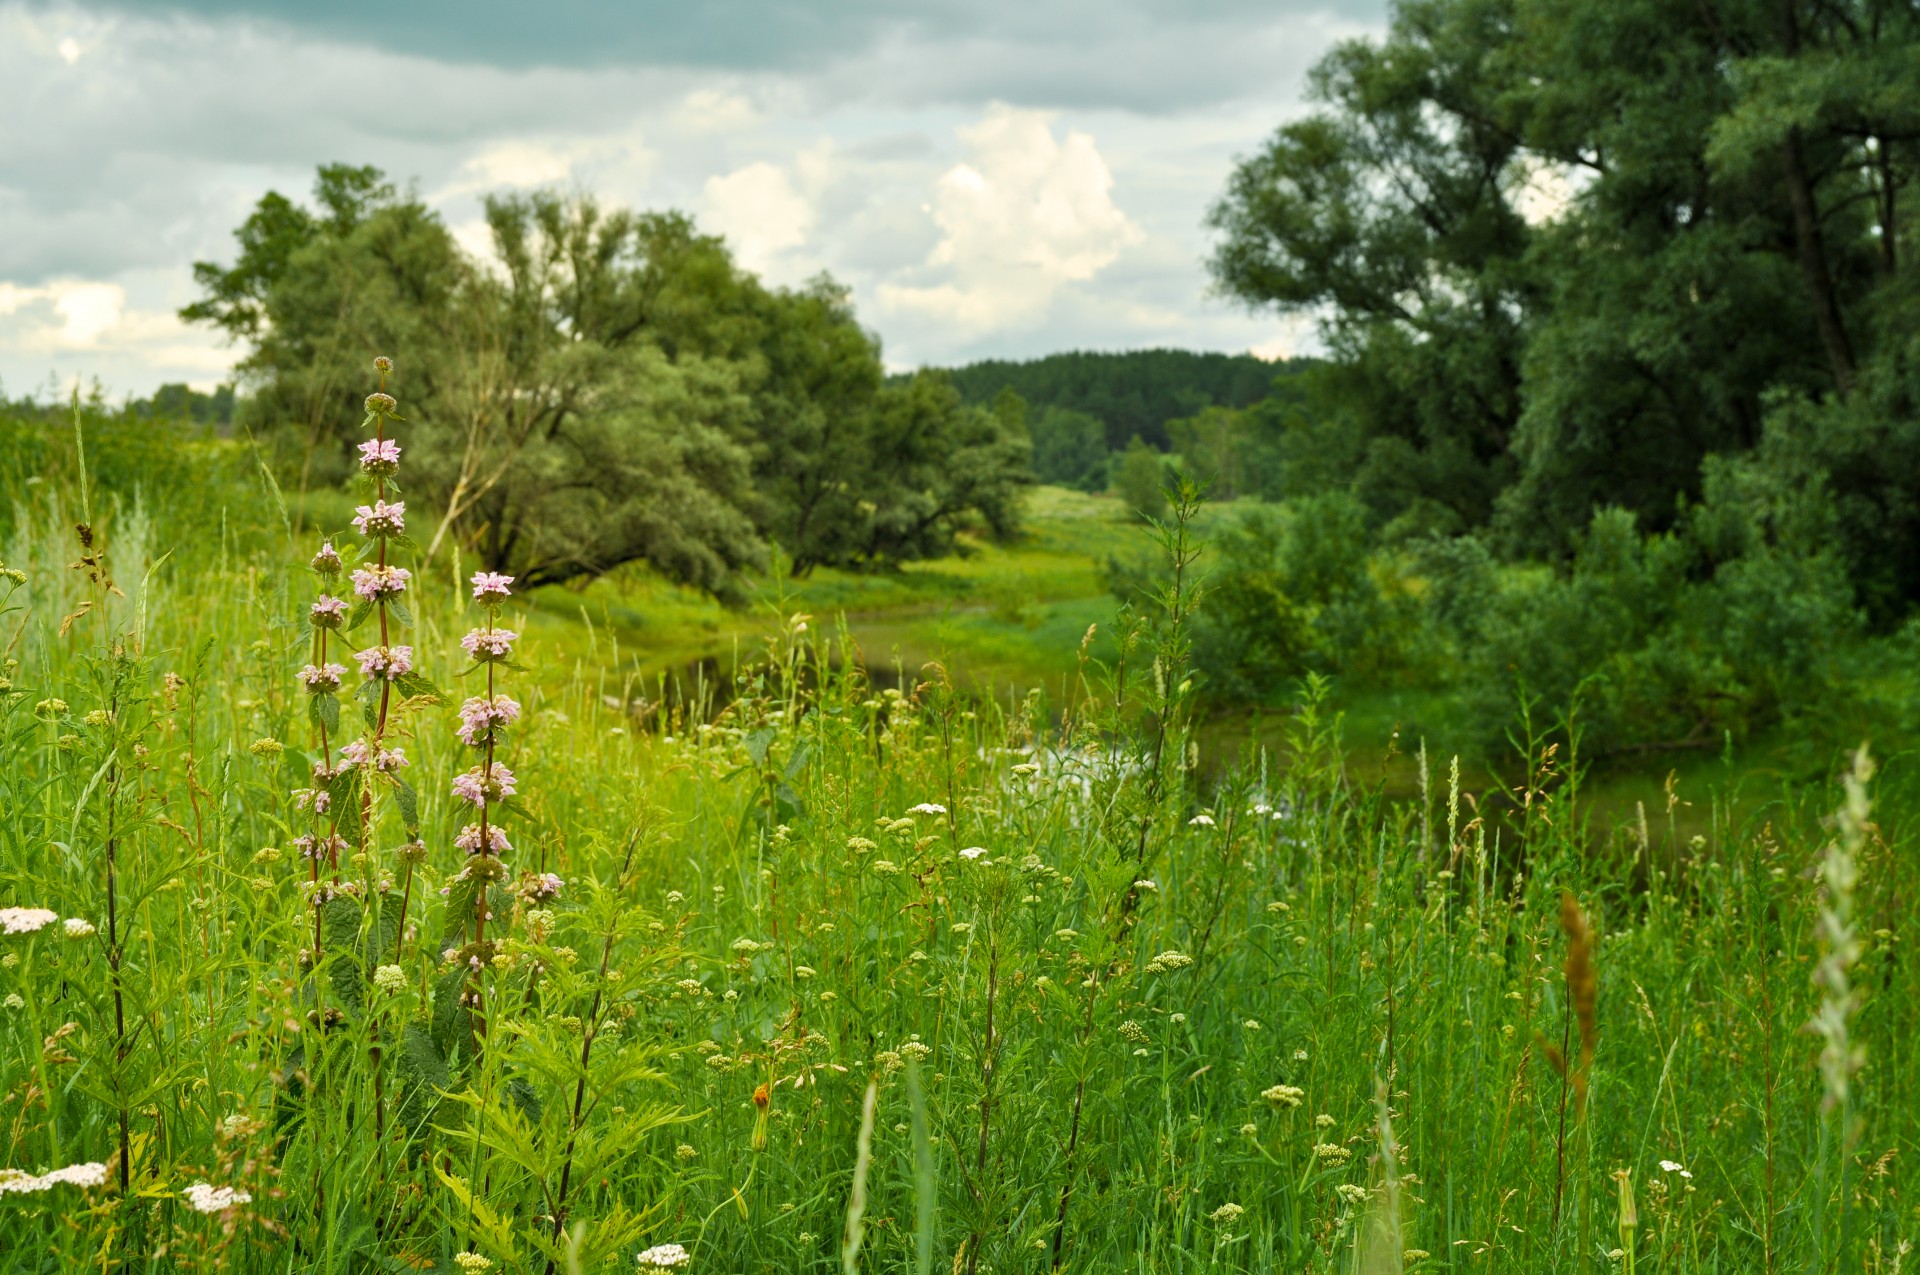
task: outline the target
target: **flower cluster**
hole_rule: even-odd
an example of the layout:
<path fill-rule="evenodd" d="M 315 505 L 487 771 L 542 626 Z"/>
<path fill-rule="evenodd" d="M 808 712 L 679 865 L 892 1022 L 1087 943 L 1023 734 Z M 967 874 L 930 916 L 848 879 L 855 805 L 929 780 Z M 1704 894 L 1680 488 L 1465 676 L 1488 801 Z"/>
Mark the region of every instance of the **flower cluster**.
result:
<path fill-rule="evenodd" d="M 363 505 L 357 507 L 353 523 L 356 530 L 369 539 L 387 538 L 404 532 L 404 502 L 387 502 L 383 499 L 377 498 L 371 506 Z"/>
<path fill-rule="evenodd" d="M 460 708 L 461 725 L 456 730 L 462 742 L 470 747 L 479 747 L 494 741 L 497 732 L 517 720 L 520 714 L 520 704 L 505 695 L 497 695 L 490 697 L 469 697 Z"/>
<path fill-rule="evenodd" d="M 379 602 L 396 597 L 405 591 L 412 574 L 405 568 L 380 564 L 367 567 L 355 568 L 351 577 L 356 594 L 370 602 Z"/>
<path fill-rule="evenodd" d="M 322 593 L 314 602 L 309 613 L 310 622 L 315 629 L 337 630 L 343 627 L 347 616 L 348 604 L 346 600 Z"/>
<path fill-rule="evenodd" d="M 484 811 L 490 803 L 497 803 L 515 794 L 517 779 L 503 763 L 491 762 L 455 777 L 452 783 L 453 796 Z"/>
<path fill-rule="evenodd" d="M 364 440 L 357 446 L 360 453 L 360 467 L 363 473 L 375 477 L 389 476 L 397 472 L 401 448 L 396 442 L 382 438 Z M 394 509 L 398 513 L 400 506 L 395 504 Z"/>
<path fill-rule="evenodd" d="M 320 665 L 308 663 L 296 675 L 305 685 L 310 694 L 331 694 L 340 690 L 342 677 L 346 671 L 344 665 L 328 662 Z"/>
<path fill-rule="evenodd" d="M 97 1161 L 69 1165 L 37 1176 L 15 1168 L 0 1168 L 0 1194 L 15 1193 L 38 1193 L 63 1184 L 84 1188 L 97 1187 L 105 1184 L 107 1177 L 106 1165 Z"/>
<path fill-rule="evenodd" d="M 250 1202 L 252 1197 L 249 1192 L 228 1187 L 216 1187 L 204 1182 L 191 1184 L 183 1192 L 189 1203 L 196 1211 L 205 1214 L 221 1213 L 232 1207 Z"/>
<path fill-rule="evenodd" d="M 390 647 L 373 647 L 354 653 L 363 678 L 384 678 L 390 682 L 404 676 L 413 670 L 413 652 L 411 646 L 398 645 Z"/>
<path fill-rule="evenodd" d="M 491 628 L 472 630 L 461 639 L 462 648 L 478 663 L 500 663 L 511 659 L 512 646 L 519 636 L 517 632 L 505 629 Z"/>
<path fill-rule="evenodd" d="M 44 908 L 22 907 L 0 908 L 0 930 L 7 934 L 33 933 L 59 919 L 56 912 Z"/>

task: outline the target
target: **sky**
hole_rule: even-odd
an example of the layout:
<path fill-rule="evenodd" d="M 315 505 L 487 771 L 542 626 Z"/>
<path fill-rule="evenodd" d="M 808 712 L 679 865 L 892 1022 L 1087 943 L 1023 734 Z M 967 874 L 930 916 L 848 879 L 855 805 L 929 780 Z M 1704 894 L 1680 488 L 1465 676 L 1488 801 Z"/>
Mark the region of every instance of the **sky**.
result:
<path fill-rule="evenodd" d="M 1312 328 L 1298 317 L 1251 313 L 1209 291 L 1207 214 L 1239 157 L 1254 153 L 1276 126 L 1306 111 L 1306 71 L 1335 42 L 1379 34 L 1386 0 L 638 0 L 587 5 L 567 0 L 222 0 L 67 3 L 0 0 L 0 395 L 49 394 L 81 377 L 120 397 L 176 380 L 211 389 L 244 352 L 174 313 L 196 297 L 191 264 L 233 260 L 233 230 L 268 189 L 306 201 L 319 163 L 375 164 L 424 199 L 473 252 L 488 252 L 480 201 L 490 192 L 552 188 L 639 208 L 685 210 L 773 284 L 797 284 L 825 270 L 852 288 L 857 312 L 895 369 L 1069 350 L 1175 346 L 1282 357 L 1312 347 Z"/>

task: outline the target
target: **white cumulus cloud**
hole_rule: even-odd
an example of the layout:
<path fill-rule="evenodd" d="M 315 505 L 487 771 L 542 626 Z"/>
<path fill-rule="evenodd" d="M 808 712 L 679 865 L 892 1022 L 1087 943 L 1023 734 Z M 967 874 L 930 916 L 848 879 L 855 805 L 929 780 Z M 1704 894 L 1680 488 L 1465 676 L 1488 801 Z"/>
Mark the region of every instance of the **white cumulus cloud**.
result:
<path fill-rule="evenodd" d="M 813 203 L 797 187 L 786 169 L 763 160 L 705 181 L 703 228 L 724 235 L 741 264 L 757 272 L 769 272 L 785 252 L 804 245 L 817 217 Z"/>
<path fill-rule="evenodd" d="M 1145 236 L 1112 199 L 1114 180 L 1091 135 L 1076 130 L 1056 138 L 1052 113 L 994 104 L 979 122 L 956 130 L 966 157 L 938 178 L 928 210 L 942 235 L 919 272 L 927 281 L 888 282 L 876 289 L 882 304 L 889 309 L 944 320 L 968 336 L 1041 322 L 1062 287 L 1088 281 Z"/>

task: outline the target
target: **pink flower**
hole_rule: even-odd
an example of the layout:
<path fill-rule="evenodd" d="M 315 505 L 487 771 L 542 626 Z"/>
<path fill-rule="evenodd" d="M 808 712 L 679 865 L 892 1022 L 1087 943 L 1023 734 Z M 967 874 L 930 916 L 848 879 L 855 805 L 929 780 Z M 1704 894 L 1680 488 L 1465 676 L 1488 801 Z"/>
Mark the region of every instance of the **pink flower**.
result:
<path fill-rule="evenodd" d="M 357 766 L 364 766 L 368 760 L 370 751 L 367 744 L 361 740 L 353 740 L 341 747 L 341 770 Z"/>
<path fill-rule="evenodd" d="M 477 601 L 496 603 L 507 598 L 510 594 L 509 587 L 515 578 L 500 573 L 483 571 L 474 574 L 471 578 L 473 589 L 473 598 Z"/>
<path fill-rule="evenodd" d="M 377 601 L 403 593 L 412 573 L 403 567 L 375 565 L 356 569 L 351 573 L 355 591 L 361 597 L 370 601 Z"/>
<path fill-rule="evenodd" d="M 455 777 L 452 786 L 454 796 L 482 809 L 490 802 L 497 802 L 514 795 L 516 779 L 504 764 L 493 762 L 490 768 L 476 767 L 464 774 Z"/>
<path fill-rule="evenodd" d="M 334 630 L 341 627 L 348 608 L 346 600 L 321 594 L 310 608 L 310 622 L 314 628 Z"/>
<path fill-rule="evenodd" d="M 519 703 L 504 695 L 497 695 L 490 700 L 483 697 L 469 697 L 460 708 L 461 725 L 456 730 L 462 742 L 470 746 L 482 746 L 490 740 L 498 729 L 517 720 L 521 711 Z"/>
<path fill-rule="evenodd" d="M 375 770 L 384 773 L 391 773 L 410 764 L 399 746 L 391 748 L 382 748 L 375 759 Z"/>
<path fill-rule="evenodd" d="M 345 666 L 330 662 L 322 666 L 306 665 L 296 674 L 311 694 L 318 694 L 336 692 L 340 689 L 342 676 L 346 671 Z"/>
<path fill-rule="evenodd" d="M 356 653 L 355 658 L 359 662 L 361 675 L 367 677 L 383 676 L 390 681 L 404 676 L 412 671 L 412 647 L 404 645 L 389 648 L 381 647 L 369 648 Z"/>
<path fill-rule="evenodd" d="M 386 475 L 396 472 L 399 465 L 400 447 L 395 441 L 382 439 L 369 439 L 357 445 L 360 452 L 360 465 L 364 473 L 375 475 Z"/>
<path fill-rule="evenodd" d="M 475 629 L 461 639 L 461 646 L 478 662 L 503 662 L 511 657 L 513 644 L 519 637 L 518 632 L 502 629 Z"/>
<path fill-rule="evenodd" d="M 342 561 L 330 540 L 324 542 L 310 563 L 311 569 L 321 576 L 331 579 L 339 574 L 342 568 Z"/>
<path fill-rule="evenodd" d="M 377 499 L 372 506 L 357 506 L 353 524 L 362 535 L 372 538 L 386 537 L 404 532 L 404 502 L 387 502 Z"/>
<path fill-rule="evenodd" d="M 564 887 L 564 880 L 555 873 L 533 874 L 524 880 L 519 893 L 523 901 L 531 906 L 546 902 L 557 896 Z"/>
<path fill-rule="evenodd" d="M 471 854 L 480 853 L 482 849 L 481 828 L 478 824 L 464 825 L 455 838 L 455 846 Z M 510 851 L 512 847 L 504 831 L 496 825 L 488 825 L 487 830 L 487 852 L 497 855 Z"/>

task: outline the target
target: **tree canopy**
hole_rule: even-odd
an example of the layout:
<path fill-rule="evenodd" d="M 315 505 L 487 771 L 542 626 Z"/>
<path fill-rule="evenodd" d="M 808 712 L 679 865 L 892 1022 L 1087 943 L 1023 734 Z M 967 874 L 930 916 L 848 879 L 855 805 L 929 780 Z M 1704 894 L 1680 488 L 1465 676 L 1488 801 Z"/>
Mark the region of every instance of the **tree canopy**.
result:
<path fill-rule="evenodd" d="M 246 414 L 257 428 L 298 438 L 302 474 L 316 482 L 341 476 L 360 421 L 369 358 L 392 353 L 409 419 L 407 469 L 433 517 L 429 553 L 451 537 L 531 584 L 560 582 L 643 560 L 671 578 L 725 595 L 775 547 L 802 573 L 822 564 L 865 568 L 949 552 L 967 524 L 1004 536 L 1015 529 L 1029 446 L 1022 421 L 968 405 L 938 372 L 887 382 L 876 338 L 859 326 L 844 289 L 825 277 L 797 289 L 769 288 L 734 263 L 724 244 L 678 213 L 602 209 L 591 197 L 509 196 L 486 202 L 492 253 L 478 258 L 463 249 L 436 214 L 371 168 L 322 167 L 310 209 L 270 192 L 236 232 L 240 252 L 232 266 L 196 265 L 203 296 L 182 317 L 218 326 L 249 348 L 240 368 Z"/>
<path fill-rule="evenodd" d="M 1383 41 L 1342 44 L 1313 71 L 1314 113 L 1286 125 L 1238 167 L 1211 218 L 1220 235 L 1212 270 L 1221 289 L 1251 304 L 1318 316 L 1332 356 L 1315 403 L 1354 443 L 1350 481 L 1380 522 L 1427 534 L 1484 530 L 1511 554 L 1570 555 L 1599 510 L 1622 508 L 1650 533 L 1681 527 L 1691 506 L 1741 490 L 1763 538 L 1786 527 L 1752 501 L 1796 487 L 1796 505 L 1837 532 L 1864 599 L 1887 615 L 1920 599 L 1920 559 L 1912 545 L 1920 464 L 1914 441 L 1916 295 L 1911 196 L 1920 149 L 1920 8 L 1896 0 L 1401 0 Z M 1710 481 L 1732 464 L 1748 476 Z"/>

